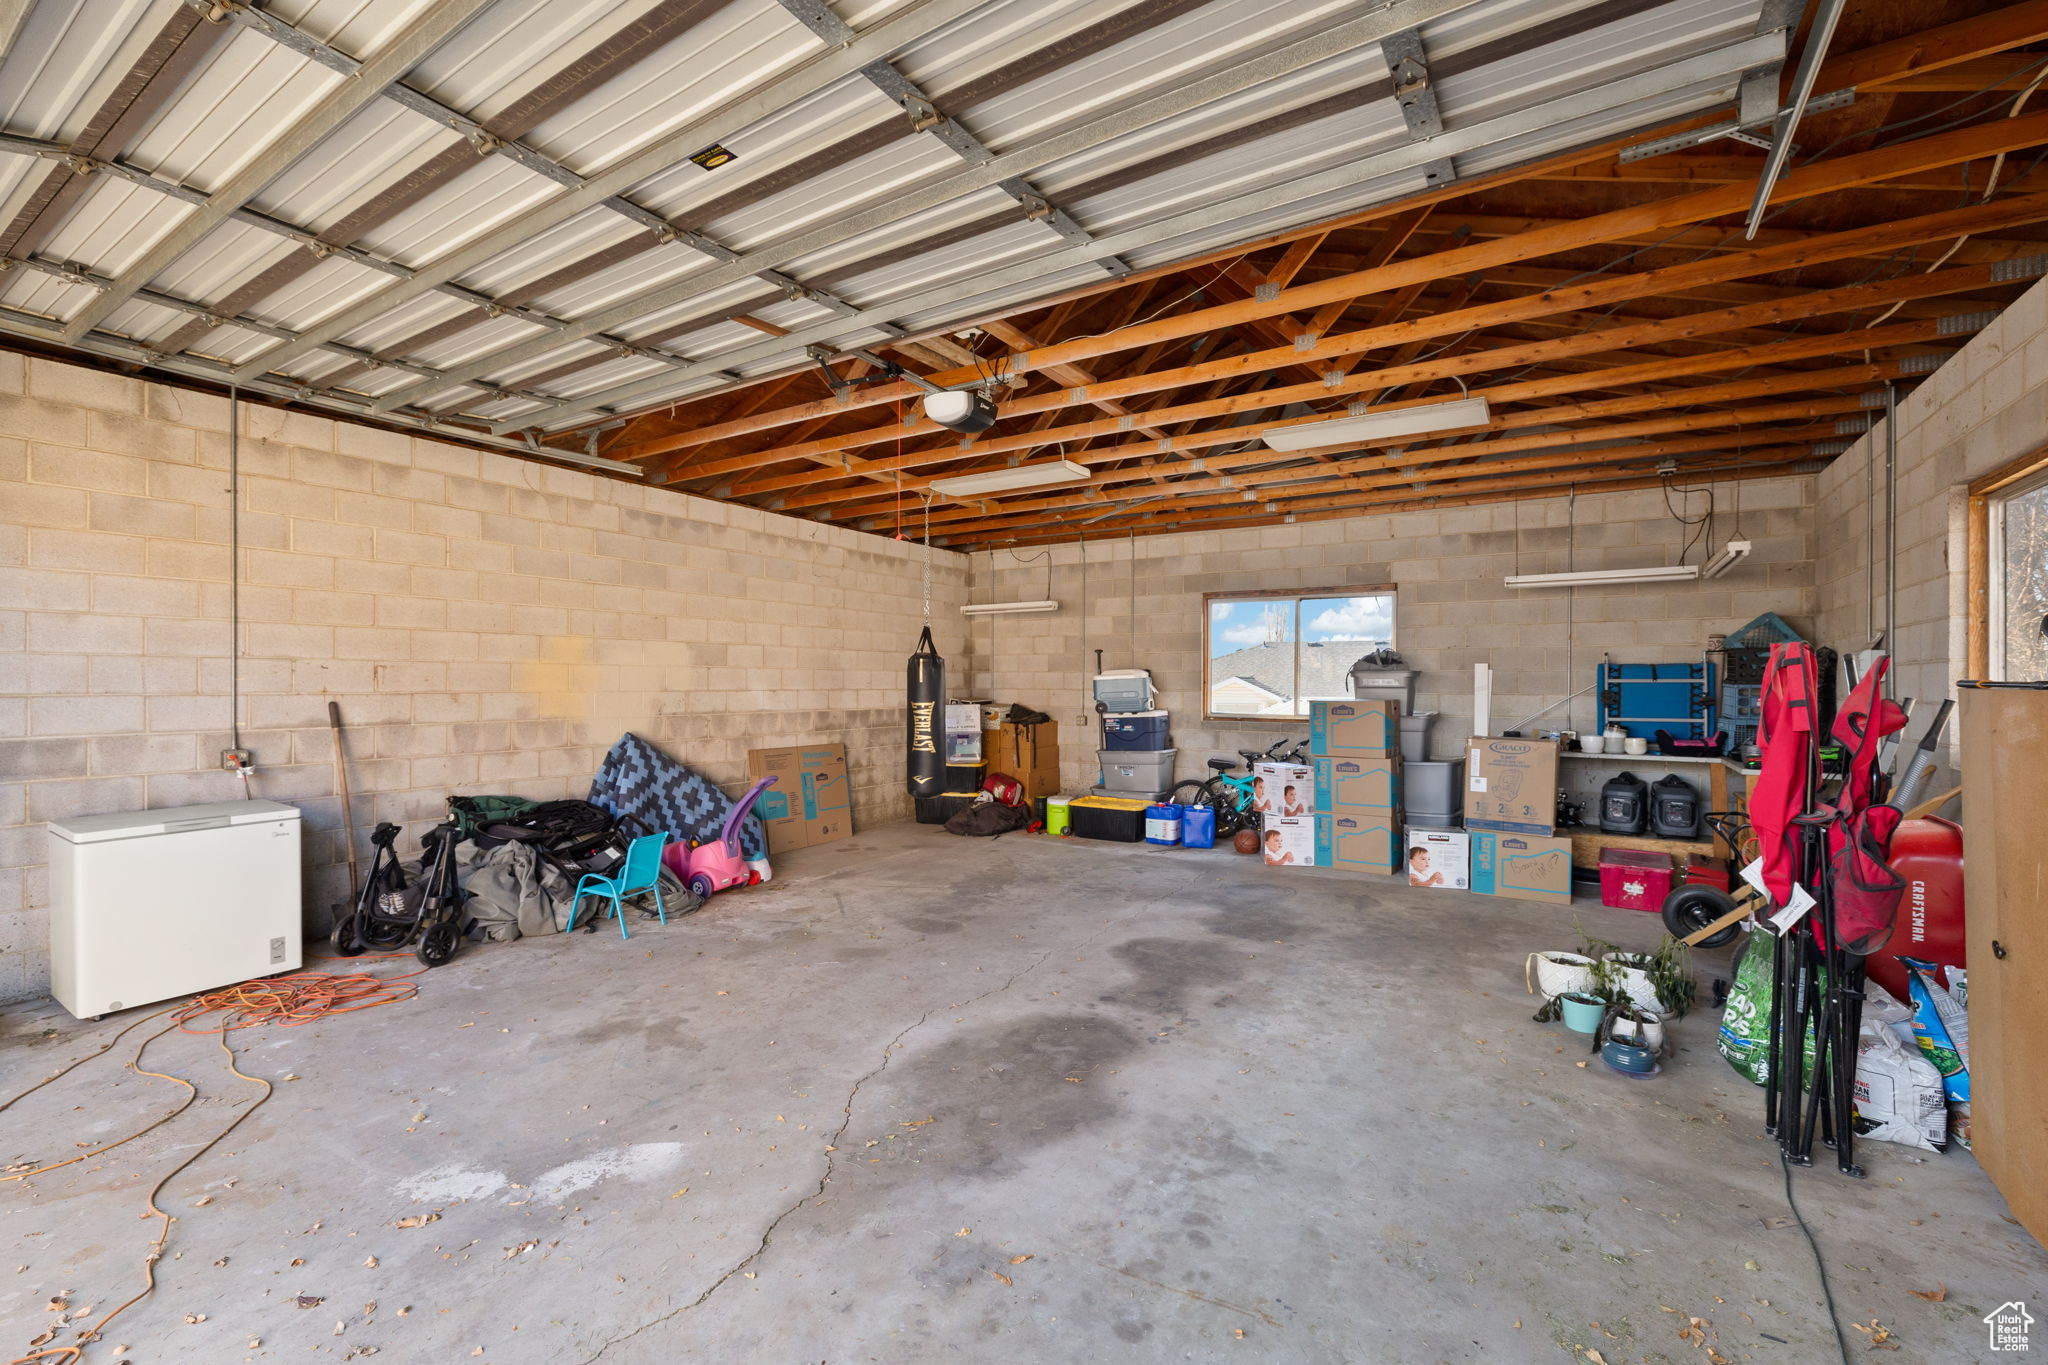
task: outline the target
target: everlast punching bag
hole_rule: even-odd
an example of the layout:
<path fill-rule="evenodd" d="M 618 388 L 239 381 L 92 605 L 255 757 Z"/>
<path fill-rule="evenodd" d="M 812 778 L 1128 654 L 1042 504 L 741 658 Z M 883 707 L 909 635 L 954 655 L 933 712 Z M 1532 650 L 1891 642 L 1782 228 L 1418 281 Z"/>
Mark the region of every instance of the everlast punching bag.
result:
<path fill-rule="evenodd" d="M 907 670 L 906 787 L 913 797 L 938 796 L 944 789 L 944 758 L 941 742 L 942 711 L 945 695 L 943 658 L 938 654 L 928 625 L 924 628 L 916 651 L 908 659 Z"/>

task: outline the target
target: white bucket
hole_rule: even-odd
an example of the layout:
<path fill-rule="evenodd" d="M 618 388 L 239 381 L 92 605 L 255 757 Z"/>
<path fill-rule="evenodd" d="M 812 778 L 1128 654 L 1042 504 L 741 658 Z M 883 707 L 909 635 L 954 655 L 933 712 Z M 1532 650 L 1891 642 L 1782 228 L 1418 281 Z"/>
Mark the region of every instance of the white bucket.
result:
<path fill-rule="evenodd" d="M 1529 955 L 1525 964 L 1525 984 L 1531 994 L 1541 994 L 1546 1000 L 1568 992 L 1588 990 L 1593 986 L 1592 960 L 1579 954 L 1567 952 L 1538 952 Z"/>
<path fill-rule="evenodd" d="M 1641 967 L 1630 965 L 1632 959 L 1640 959 L 1640 954 L 1616 954 L 1613 959 L 1621 965 L 1622 985 L 1633 1003 L 1641 1009 L 1662 1014 L 1665 1006 L 1658 996 L 1646 971 Z"/>
<path fill-rule="evenodd" d="M 1614 1017 L 1609 1025 L 1608 1036 L 1624 1041 L 1636 1042 L 1653 1052 L 1661 1052 L 1664 1038 L 1664 1026 L 1661 1016 L 1653 1012 L 1644 1010 L 1648 1018 L 1642 1023 L 1623 1017 Z"/>

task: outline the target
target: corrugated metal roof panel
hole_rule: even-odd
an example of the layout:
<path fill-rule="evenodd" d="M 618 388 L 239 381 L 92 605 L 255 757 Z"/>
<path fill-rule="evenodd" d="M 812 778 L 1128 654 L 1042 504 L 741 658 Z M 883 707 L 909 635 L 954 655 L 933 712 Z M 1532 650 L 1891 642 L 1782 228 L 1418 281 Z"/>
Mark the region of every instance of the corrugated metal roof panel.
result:
<path fill-rule="evenodd" d="M 733 91 L 749 88 L 789 69 L 815 49 L 815 41 L 776 0 L 737 0 L 679 36 L 644 61 L 602 85 L 533 130 L 526 141 L 545 154 L 586 175 L 596 172 L 723 103 Z"/>
<path fill-rule="evenodd" d="M 1368 44 L 1060 158 L 1027 165 L 1027 181 L 1090 233 L 1135 235 L 1116 250 L 1133 266 L 1167 260 L 1413 192 L 1421 174 L 1405 167 L 1343 185 L 1345 169 L 1409 141 L 1391 99 L 1345 105 L 1300 126 L 1262 126 L 1282 113 L 1386 82 L 1378 44 Z M 1459 154 L 1462 175 L 1725 100 L 1728 81 L 1714 78 L 1585 118 L 1543 121 L 1545 102 L 1741 37 L 1755 26 L 1759 0 L 1672 0 L 1550 42 L 1544 34 L 1591 0 L 1484 0 L 1423 27 L 1433 60 L 1524 36 L 1503 58 L 1434 80 L 1448 127 L 1512 118 L 1495 143 Z M 924 327 L 1027 301 L 1102 276 L 1050 227 L 993 187 L 962 194 L 775 266 L 902 326 Z M 997 152 L 1025 147 L 1368 12 L 1357 0 L 1214 0 L 1048 69 L 959 113 L 961 123 Z M 733 0 L 531 129 L 523 143 L 587 175 L 830 51 L 775 0 Z M 787 369 L 808 337 L 843 346 L 888 340 L 889 331 L 755 278 L 734 280 L 634 319 L 623 308 L 716 269 L 710 256 L 679 243 L 641 251 L 552 288 L 529 305 L 564 320 L 602 318 L 616 337 L 676 336 L 664 345 L 751 374 Z M 340 76 L 240 26 L 121 154 L 129 162 L 204 189 L 218 185 L 340 84 Z M 549 333 L 513 316 L 484 320 L 447 295 L 427 293 L 337 338 L 459 372 L 435 399 L 530 411 L 529 400 L 494 398 L 464 379 L 478 372 L 501 384 L 546 374 L 548 391 L 582 397 L 637 384 L 636 402 L 725 382 L 628 356 L 555 376 L 567 360 L 607 355 L 603 336 L 492 365 L 500 349 Z M 407 81 L 469 116 L 489 119 L 653 12 L 657 0 L 498 0 L 418 65 Z M 175 9 L 175 0 L 39 0 L 20 43 L 0 61 L 0 118 L 9 131 L 54 138 L 82 125 L 93 99 Z M 739 159 L 710 172 L 681 162 L 632 191 L 653 212 L 681 216 L 859 132 L 904 128 L 904 111 L 866 79 L 848 75 L 723 137 Z M 257 207 L 293 225 L 323 228 L 461 142 L 434 121 L 385 100 L 369 105 L 266 188 Z M 967 164 L 938 137 L 907 132 L 703 226 L 725 249 L 754 252 L 961 174 Z M 895 68 L 941 97 L 1130 9 L 1138 0 L 994 0 L 899 51 Z M 563 193 L 555 182 L 489 151 L 362 235 L 357 245 L 415 268 L 439 260 Z M 41 249 L 117 276 L 189 210 L 152 192 L 107 178 Z M 649 231 L 601 206 L 586 210 L 465 273 L 464 284 L 489 296 L 522 289 Z M 179 297 L 220 300 L 294 248 L 274 234 L 227 222 L 148 285 Z M 369 57 L 424 11 L 429 0 L 272 0 L 262 11 L 358 57 Z M 390 289 L 392 276 L 334 256 L 273 290 L 250 313 L 298 332 Z M 81 307 L 89 291 L 25 270 L 5 281 L 0 300 L 37 311 Z M 155 338 L 186 327 L 188 315 L 133 300 L 117 306 L 103 326 Z M 203 351 L 245 361 L 279 344 L 246 328 L 223 327 L 202 339 Z M 36 159 L 0 153 L 0 210 L 39 179 Z M 830 0 L 857 27 L 910 11 L 907 0 Z M 1253 194 L 1233 218 L 1163 235 L 1168 219 Z M 389 369 L 346 381 L 369 392 L 426 395 L 415 377 Z M 283 370 L 314 378 L 355 368 L 346 356 L 315 352 Z M 738 310 L 798 334 L 783 344 L 723 317 Z M 456 317 L 473 321 L 408 353 L 409 338 Z M 1017 273 L 1031 274 L 963 298 L 979 271 Z"/>
<path fill-rule="evenodd" d="M 0 60 L 0 124 L 11 132 L 68 143 L 78 136 L 93 113 L 179 6 L 178 0 L 44 0 L 33 7 L 15 41 Z"/>
<path fill-rule="evenodd" d="M 172 180 L 210 191 L 261 153 L 266 139 L 251 132 L 286 127 L 326 99 L 346 79 L 261 35 L 239 29 L 184 83 L 176 99 L 121 156 L 125 162 Z"/>
<path fill-rule="evenodd" d="M 1218 0 L 978 105 L 962 121 L 983 141 L 1000 152 L 1077 123 L 1311 34 L 1335 20 L 1356 18 L 1358 7 L 1347 0 Z M 1033 35 L 1035 0 L 1005 0 L 1004 13 L 1015 16 L 1017 55 L 1041 44 Z"/>

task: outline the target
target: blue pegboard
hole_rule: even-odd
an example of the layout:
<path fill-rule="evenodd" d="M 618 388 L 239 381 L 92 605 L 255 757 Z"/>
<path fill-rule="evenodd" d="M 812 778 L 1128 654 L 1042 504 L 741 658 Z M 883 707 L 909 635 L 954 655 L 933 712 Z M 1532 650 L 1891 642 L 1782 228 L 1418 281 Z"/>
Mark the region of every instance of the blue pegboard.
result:
<path fill-rule="evenodd" d="M 1619 723 L 1627 734 L 1653 741 L 1660 728 L 1676 738 L 1712 739 L 1717 730 L 1716 667 L 1708 660 L 1678 663 L 1638 664 L 1600 663 L 1596 676 L 1597 720 L 1602 732 L 1612 723 Z"/>

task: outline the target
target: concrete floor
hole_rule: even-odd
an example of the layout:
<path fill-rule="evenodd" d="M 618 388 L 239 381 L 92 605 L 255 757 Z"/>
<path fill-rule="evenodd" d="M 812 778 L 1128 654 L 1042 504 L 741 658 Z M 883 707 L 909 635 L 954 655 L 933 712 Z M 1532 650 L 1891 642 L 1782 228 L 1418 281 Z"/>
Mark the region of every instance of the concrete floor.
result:
<path fill-rule="evenodd" d="M 1652 918 L 1586 904 L 1571 910 L 1312 871 L 1275 872 L 1235 855 L 1016 837 L 989 843 L 900 824 L 781 859 L 779 877 L 669 926 L 466 950 L 411 1002 L 302 1027 L 239 1033 L 243 1069 L 279 1082 L 273 1099 L 165 1193 L 177 1220 L 154 1294 L 116 1323 L 88 1362 L 347 1360 L 648 1365 L 658 1362 L 1477 1361 L 1708 1361 L 1675 1334 L 1695 1315 L 1722 1359 L 1804 1363 L 1835 1358 L 1809 1250 L 1786 1212 L 1774 1147 L 1760 1135 L 1760 1098 L 1713 1053 L 1711 1008 L 1682 1021 L 1662 1078 L 1633 1082 L 1591 1065 L 1561 1025 L 1533 1025 L 1521 967 L 1528 950 L 1571 946 L 1571 922 L 1630 945 L 1655 939 Z M 1847 1321 L 1882 1322 L 1903 1361 L 1978 1360 L 1986 1351 L 1979 1315 L 2008 1300 L 2048 1301 L 2048 1261 L 1970 1158 L 1868 1143 L 1864 1184 L 1818 1168 L 1795 1177 Z M 152 1181 L 230 1119 L 256 1088 L 225 1075 L 212 1040 L 170 1035 L 145 1064 L 197 1079 L 206 1098 L 173 1123 L 113 1154 L 0 1190 L 4 1237 L 21 1269 L 0 1288 L 1 1345 L 25 1349 L 54 1294 L 98 1312 L 134 1292 L 153 1224 L 137 1218 Z M 121 1135 L 178 1102 L 178 1088 L 121 1070 L 138 1030 L 119 1048 L 13 1108 L 0 1139 L 9 1161 L 46 1160 Z M 9 1094 L 102 1041 L 130 1017 L 77 1025 L 52 1006 L 11 1012 L 3 1042 Z M 1705 954 L 1701 976 L 1726 975 L 1725 954 Z"/>

